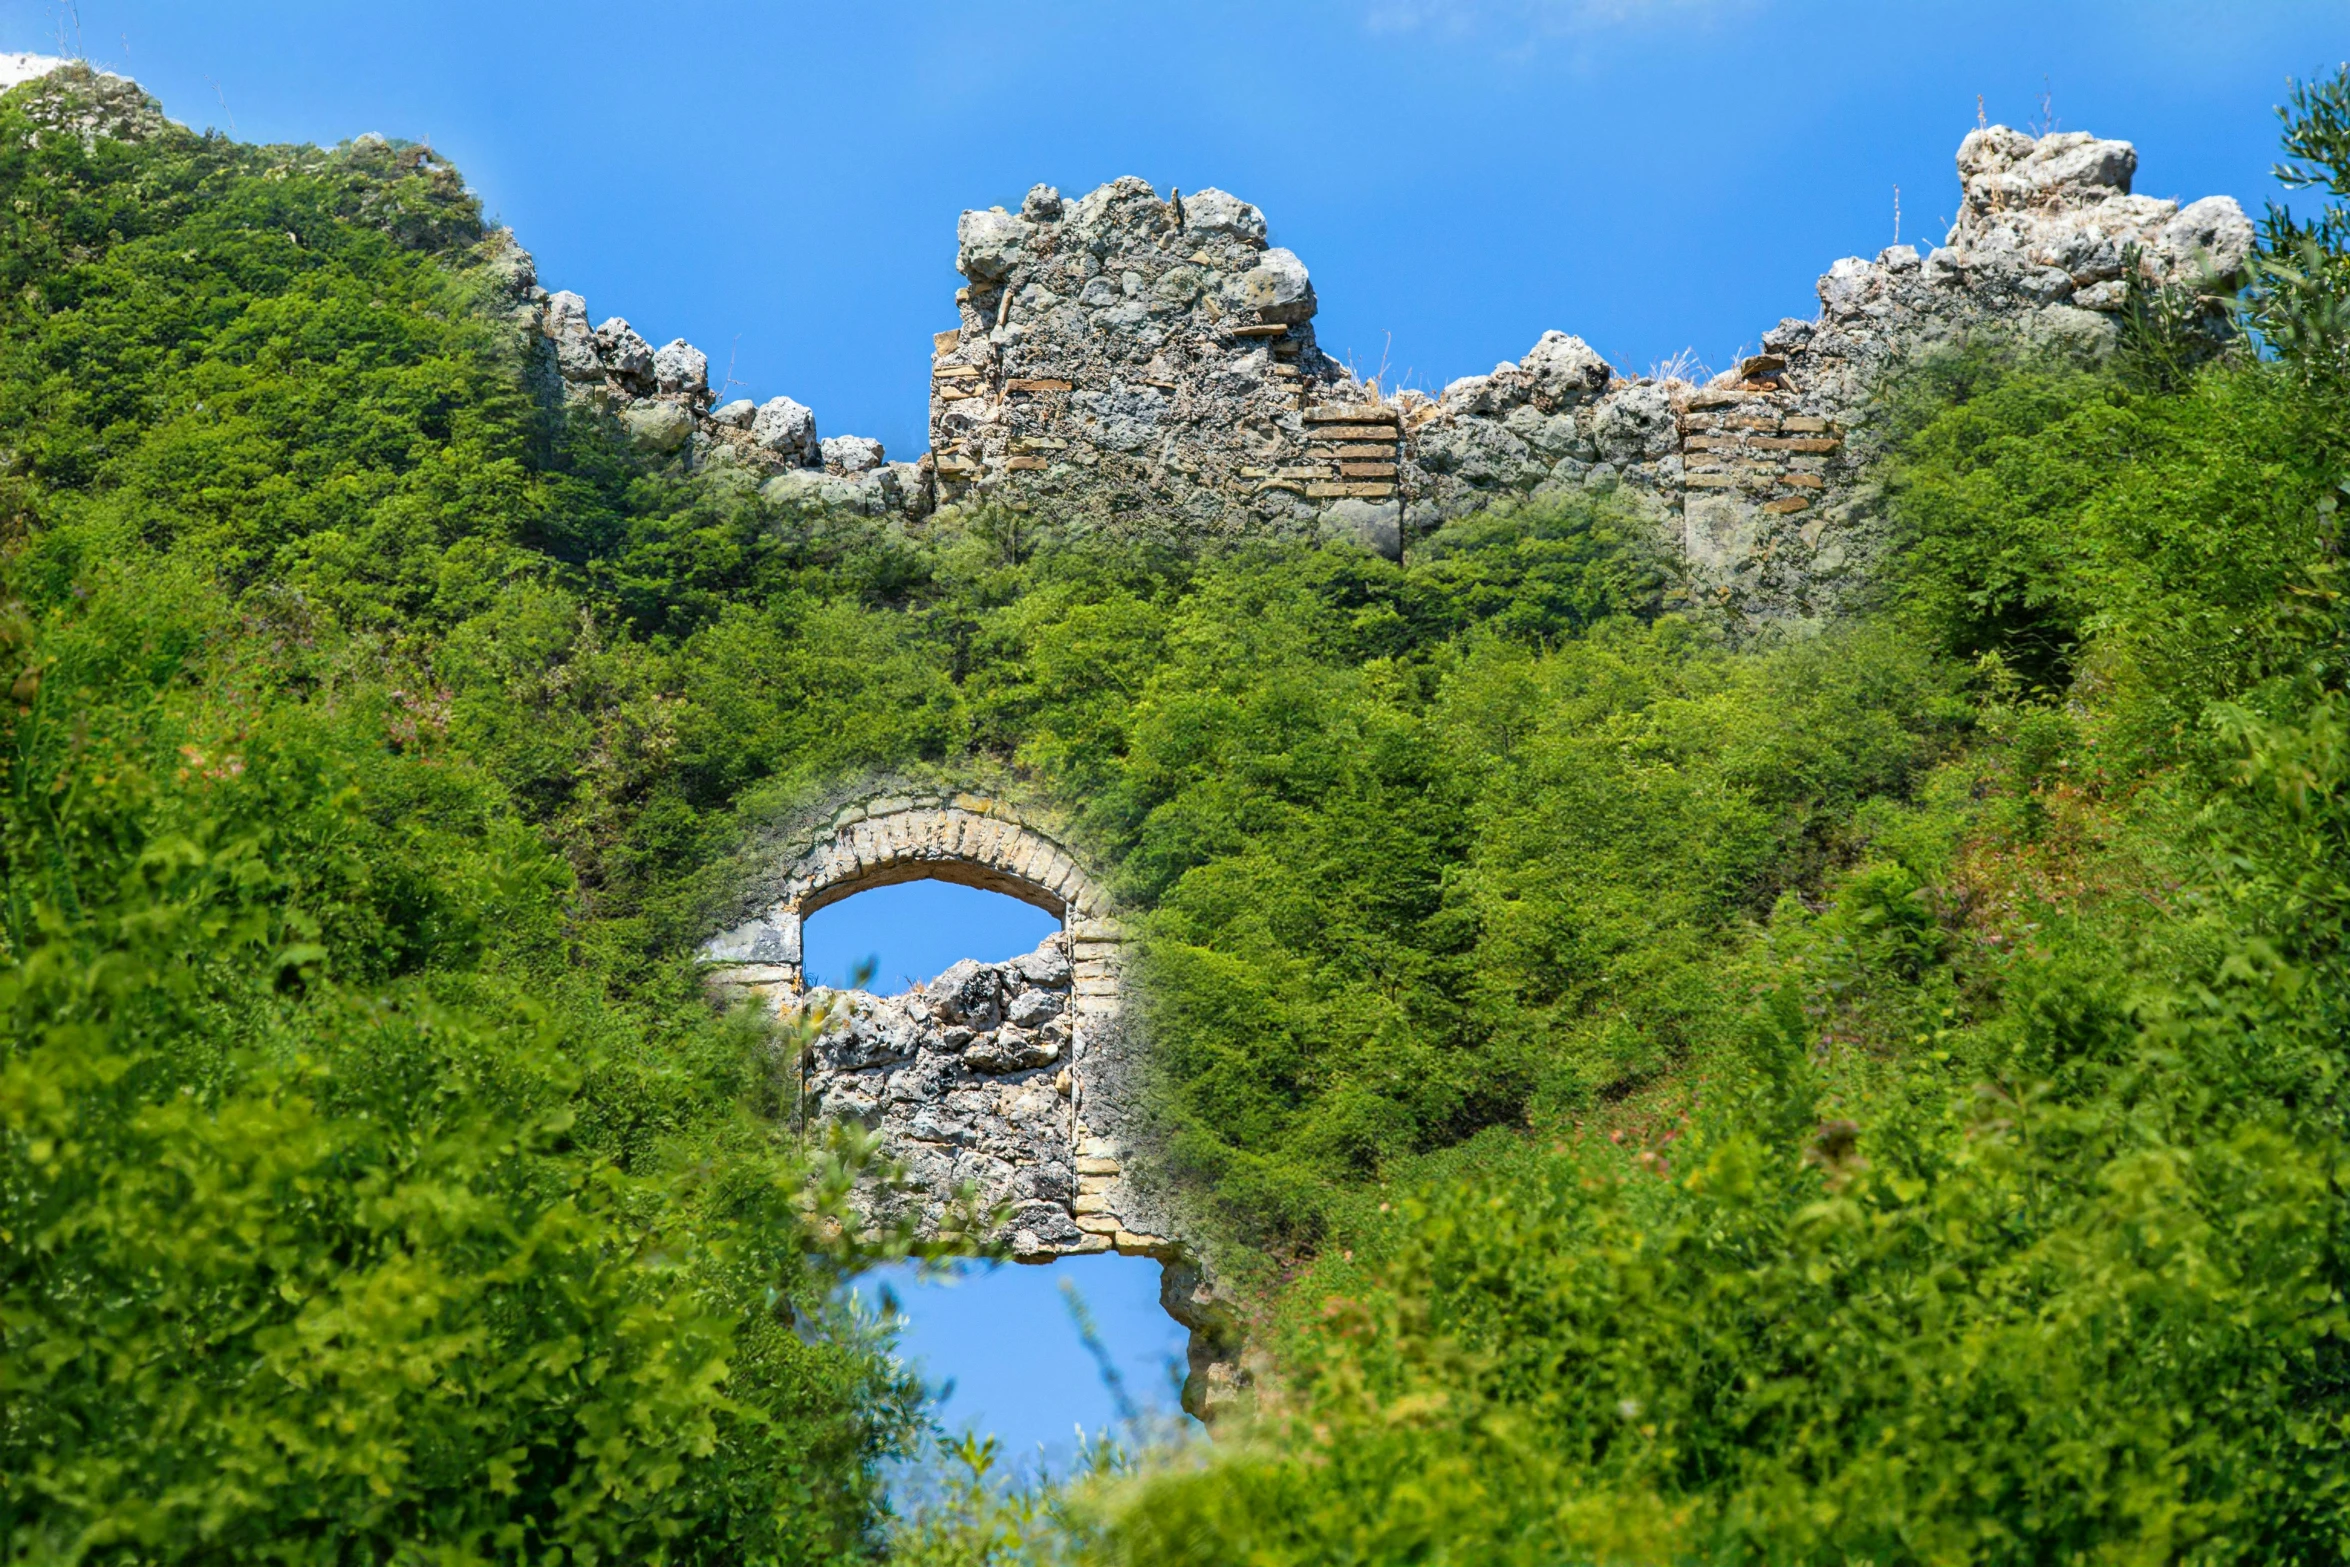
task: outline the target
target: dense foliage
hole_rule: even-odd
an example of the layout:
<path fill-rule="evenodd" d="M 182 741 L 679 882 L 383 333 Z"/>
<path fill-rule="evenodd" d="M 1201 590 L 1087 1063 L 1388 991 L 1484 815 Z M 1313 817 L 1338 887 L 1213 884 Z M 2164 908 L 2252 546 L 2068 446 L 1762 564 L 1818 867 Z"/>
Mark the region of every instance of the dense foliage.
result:
<path fill-rule="evenodd" d="M 828 1560 L 876 1550 L 874 1466 L 908 1440 L 909 1392 L 835 1311 L 822 1214 L 839 1180 L 777 1137 L 770 1040 L 700 1001 L 685 959 L 758 823 L 854 775 L 1016 780 L 1065 803 L 1136 914 L 1168 1166 L 1264 1302 L 1265 1407 L 1221 1449 L 992 1517 L 985 1484 L 896 1540 L 907 1560 L 1076 1552 L 1124 1561 L 2331 1561 L 2350 1548 L 2341 1232 L 2345 729 L 2336 517 L 2346 395 L 2323 301 L 2339 235 L 2274 239 L 2246 311 L 2284 354 L 2183 360 L 2147 328 L 2106 363 L 2039 364 L 1980 347 L 1917 368 L 1887 392 L 1898 439 L 1881 478 L 1906 544 L 1878 612 L 1810 635 L 1744 639 L 1672 614 L 1638 514 L 1595 502 L 1493 514 L 1444 529 L 1401 567 L 1347 550 L 1060 537 L 1049 517 L 948 516 L 923 529 L 773 509 L 739 469 L 645 463 L 553 388 L 512 318 L 513 263 L 446 168 L 415 147 L 253 148 L 175 133 L 132 143 L 38 129 L 66 81 L 0 100 L 0 602 L 0 876 L 0 1548 L 18 1560 Z M 2324 167 L 2337 89 L 2297 99 L 2294 155 Z"/>
<path fill-rule="evenodd" d="M 525 614 L 559 559 L 532 530 L 625 509 L 625 475 L 565 467 L 481 298 L 480 223 L 455 180 L 420 154 L 371 144 L 330 155 L 173 135 L 137 145 L 36 132 L 34 89 L 0 102 L 0 177 L 12 226 L 0 323 L 6 602 L 0 625 L 0 1555 L 9 1561 L 812 1560 L 863 1555 L 873 1523 L 873 1465 L 912 1429 L 912 1394 L 877 1347 L 837 1320 L 819 1219 L 840 1193 L 775 1135 L 763 1037 L 713 1017 L 680 976 L 644 972 L 616 1006 L 540 801 L 470 744 L 446 662 L 494 604 Z"/>
<path fill-rule="evenodd" d="M 2337 1562 L 2350 1548 L 2350 1400 L 2344 1040 L 2350 1040 L 2350 647 L 2338 526 L 2350 441 L 2339 297 L 2279 298 L 2342 271 L 2339 252 L 2264 255 L 2244 307 L 2277 354 L 2226 354 L 2181 377 L 2170 344 L 2130 339 L 2102 366 L 2045 365 L 1978 350 L 1917 367 L 1890 394 L 1899 439 L 1882 478 L 1907 545 L 1876 627 L 1969 676 L 1963 734 L 1931 767 L 1854 769 L 1845 795 L 1821 792 L 1827 853 L 1678 952 L 1643 935 L 1644 993 L 1689 995 L 1680 1068 L 1614 1103 L 1532 1103 L 1531 1129 L 1380 1167 L 1269 1324 L 1282 1372 L 1253 1430 L 1215 1455 L 1100 1490 L 1072 1539 L 1091 1557 L 1129 1562 Z M 2297 93 L 2288 145 L 2350 188 L 2350 76 Z M 1904 667 L 1864 631 L 1843 639 L 1840 679 L 1869 711 L 1907 711 L 1861 672 Z M 1757 692 L 1787 653 L 1739 655 Z M 1594 658 L 1598 640 L 1539 662 Z"/>

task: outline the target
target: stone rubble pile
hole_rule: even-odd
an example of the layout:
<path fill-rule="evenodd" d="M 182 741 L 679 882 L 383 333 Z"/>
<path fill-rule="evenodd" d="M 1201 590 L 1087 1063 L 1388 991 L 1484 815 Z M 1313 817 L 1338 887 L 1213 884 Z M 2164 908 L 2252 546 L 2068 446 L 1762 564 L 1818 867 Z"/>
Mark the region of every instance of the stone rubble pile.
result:
<path fill-rule="evenodd" d="M 982 1207 L 1009 1210 L 1000 1238 L 1020 1256 L 1110 1249 L 1112 1236 L 1085 1228 L 1078 1209 L 1085 1175 L 1077 1152 L 1069 1069 L 1075 1050 L 1071 965 L 1064 936 L 1056 933 L 1031 953 L 996 965 L 963 960 L 924 986 L 890 998 L 815 986 L 804 994 L 798 1009 L 824 1020 L 807 1055 L 802 1111 L 810 1121 L 856 1121 L 877 1135 L 886 1157 L 904 1166 L 903 1189 L 863 1191 L 862 1199 L 876 1218 L 915 1217 L 928 1229 L 948 1213 L 948 1199 L 962 1186 L 976 1188 Z"/>
<path fill-rule="evenodd" d="M 787 396 L 715 403 L 706 354 L 680 338 L 656 349 L 621 316 L 591 326 L 586 301 L 576 292 L 540 289 L 528 257 L 510 244 L 509 268 L 531 324 L 549 342 L 554 368 L 570 394 L 614 413 L 637 449 L 656 455 L 682 454 L 697 467 L 729 463 L 762 477 L 761 492 L 770 500 L 821 505 L 876 516 L 922 517 L 934 501 L 927 462 L 887 462 L 881 442 L 858 436 L 819 437 L 814 411 Z"/>

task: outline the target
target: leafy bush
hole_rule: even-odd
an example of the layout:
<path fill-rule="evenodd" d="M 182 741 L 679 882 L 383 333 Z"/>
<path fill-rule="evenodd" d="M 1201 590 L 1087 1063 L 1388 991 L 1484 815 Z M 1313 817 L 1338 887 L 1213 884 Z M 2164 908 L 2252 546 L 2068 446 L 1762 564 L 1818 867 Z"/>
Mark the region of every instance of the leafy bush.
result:
<path fill-rule="evenodd" d="M 252 148 L 166 131 L 136 142 L 41 133 L 69 78 L 0 99 L 0 273 L 0 878 L 0 1534 L 16 1559 L 835 1559 L 884 1549 L 875 1474 L 914 1440 L 910 1390 L 828 1300 L 846 1254 L 822 1223 L 844 1177 L 778 1139 L 772 1041 L 750 1020 L 712 1018 L 686 960 L 760 823 L 853 775 L 1019 778 L 1066 801 L 1135 912 L 1168 1167 L 1258 1292 L 1269 1363 L 1259 1423 L 1204 1458 L 1145 1460 L 1072 1498 L 965 1499 L 894 1536 L 910 1557 L 1171 1560 L 2334 1560 L 2344 1552 L 2341 1185 L 2346 718 L 2337 534 L 2343 386 L 2324 355 L 2101 371 L 1971 351 L 1921 366 L 1897 388 L 1884 491 L 1908 546 L 1879 613 L 1799 643 L 1749 646 L 1663 610 L 1654 548 L 1637 515 L 1561 501 L 1456 523 L 1399 566 L 1349 549 L 1108 543 L 1032 518 L 950 514 L 922 527 L 773 509 L 722 463 L 637 458 L 593 410 L 564 402 L 513 321 L 513 259 L 423 148 Z"/>
<path fill-rule="evenodd" d="M 763 1032 L 711 1017 L 681 972 L 650 973 L 614 1008 L 605 971 L 581 957 L 574 874 L 534 824 L 529 796 L 481 760 L 436 661 L 538 558 L 513 541 L 567 479 L 533 457 L 542 432 L 511 346 L 480 310 L 479 224 L 455 183 L 413 151 L 249 149 L 173 133 L 139 145 L 34 134 L 41 89 L 0 102 L 0 171 L 17 231 L 0 350 L 12 513 L 0 605 L 0 1549 L 10 1561 L 655 1559 L 804 1561 L 863 1555 L 874 1524 L 876 1466 L 914 1427 L 913 1389 L 830 1305 L 840 1266 L 816 1222 L 838 1209 L 839 1183 L 776 1139 Z"/>
<path fill-rule="evenodd" d="M 1081 1534 L 1093 1559 L 1127 1562 L 2329 1562 L 2350 1550 L 2343 1083 L 2350 920 L 2346 643 L 2333 491 L 2343 471 L 2339 366 L 2277 333 L 2283 360 L 2213 359 L 2175 381 L 1970 352 L 1927 365 L 1897 391 L 1900 439 L 1883 476 L 1910 545 L 1879 623 L 1820 650 L 1851 695 L 1789 714 L 1787 654 L 1721 654 L 1708 748 L 1675 756 L 1674 783 L 1731 778 L 1741 742 L 1819 768 L 1819 853 L 1717 785 L 1647 838 L 1609 801 L 1637 748 L 1556 694 L 1538 710 L 1587 749 L 1541 782 L 1527 832 L 1481 818 L 1470 858 L 1524 868 L 1523 901 L 1562 911 L 1614 894 L 1645 919 L 1739 877 L 1776 903 L 1633 928 L 1642 984 L 1606 998 L 1656 1040 L 1665 997 L 1687 997 L 1671 1072 L 1582 1100 L 1534 1101 L 1535 1137 L 1490 1132 L 1445 1152 L 1373 1162 L 1273 1311 L 1259 1410 L 1207 1461 L 1090 1489 Z M 1917 724 L 1956 667 L 1970 667 L 1972 720 L 1938 756 Z M 1482 978 L 1524 972 L 1498 940 L 1477 949 Z M 1877 748 L 1820 730 L 1823 711 L 1878 730 Z M 1535 927 L 1546 959 L 1594 921 Z M 1582 833 L 1624 848 L 1620 861 L 1568 851 Z M 2296 100 L 2335 111 L 2350 76 Z M 1562 669 L 1600 656 L 1604 635 L 1573 649 Z"/>

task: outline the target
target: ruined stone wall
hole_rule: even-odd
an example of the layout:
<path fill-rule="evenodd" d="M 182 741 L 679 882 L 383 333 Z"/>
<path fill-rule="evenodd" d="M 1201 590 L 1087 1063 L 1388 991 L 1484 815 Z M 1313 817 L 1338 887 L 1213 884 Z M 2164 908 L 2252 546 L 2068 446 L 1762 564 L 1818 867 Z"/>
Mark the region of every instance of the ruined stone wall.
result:
<path fill-rule="evenodd" d="M 1040 185 L 1019 212 L 966 212 L 960 229 L 961 327 L 935 340 L 932 436 L 941 501 L 992 500 L 1073 517 L 1149 518 L 1214 532 L 1306 533 L 1353 539 L 1391 554 L 1446 521 L 1502 501 L 1566 490 L 1613 492 L 1654 518 L 1683 564 L 1686 593 L 1762 619 L 1831 614 L 1872 542 L 1851 484 L 1873 384 L 1893 363 L 1931 343 L 1987 326 L 2096 351 L 2115 337 L 2128 257 L 2155 283 L 2231 277 L 2244 265 L 2254 231 L 2230 197 L 2179 204 L 2131 194 L 2135 149 L 2080 132 L 2034 137 L 1996 126 L 1972 132 L 1960 147 L 1961 213 L 1942 246 L 1838 261 L 1819 282 L 1820 314 L 1764 332 L 1760 351 L 1703 385 L 1624 375 L 1577 337 L 1549 331 L 1519 361 L 1452 382 L 1435 396 L 1360 383 L 1315 346 L 1313 285 L 1296 256 L 1267 246 L 1264 216 L 1218 190 L 1160 199 L 1140 180 L 1120 180 L 1070 204 Z"/>
<path fill-rule="evenodd" d="M 541 288 L 532 259 L 506 234 L 497 257 L 522 324 L 543 342 L 542 367 L 571 397 L 610 414 L 642 450 L 740 474 L 773 502 L 822 504 L 918 525 L 940 505 L 992 503 L 1110 529 L 1343 538 L 1389 554 L 1476 509 L 1565 491 L 1610 493 L 1655 524 L 1687 598 L 1750 620 L 1800 620 L 1836 614 L 1882 544 L 1872 506 L 1853 482 L 1869 447 L 1869 394 L 1889 367 L 1931 343 L 1988 328 L 2095 352 L 2116 339 L 2130 263 L 2151 283 L 2224 282 L 2241 272 L 2255 233 L 2231 197 L 2179 203 L 2132 194 L 2135 148 L 2077 131 L 2036 137 L 1995 125 L 1969 133 L 1958 150 L 1959 216 L 1941 245 L 1838 260 L 1818 282 L 1819 312 L 1763 331 L 1759 351 L 1704 384 L 1625 374 L 1576 337 L 1548 331 L 1518 360 L 1426 393 L 1361 383 L 1315 343 L 1315 288 L 1301 258 L 1272 244 L 1260 210 L 1218 189 L 1162 197 L 1143 180 L 1123 177 L 1073 201 L 1040 184 L 1018 210 L 965 211 L 958 224 L 956 325 L 932 338 L 928 452 L 891 462 L 878 440 L 820 432 L 813 410 L 787 396 L 719 401 L 704 353 L 679 339 L 656 349 L 618 315 L 594 323 L 584 298 Z M 82 89 L 50 104 L 81 137 L 148 135 L 168 123 L 136 84 L 46 56 L 0 55 L 0 88 L 62 71 Z"/>
<path fill-rule="evenodd" d="M 2151 283 L 2226 280 L 2244 266 L 2254 231 L 2231 198 L 2179 204 L 2131 194 L 2135 149 L 2077 132 L 2037 138 L 1990 126 L 1960 145 L 1961 213 L 1941 246 L 1838 260 L 1818 282 L 1819 313 L 1762 332 L 1759 351 L 1704 384 L 1623 374 L 1578 337 L 1547 331 L 1522 358 L 1428 394 L 1361 383 L 1316 345 L 1314 286 L 1300 258 L 1270 243 L 1263 213 L 1217 189 L 1166 196 L 1129 177 L 1070 201 L 1040 184 L 1019 209 L 964 212 L 958 226 L 958 324 L 932 339 L 931 450 L 913 463 L 887 463 L 878 442 L 819 437 L 812 411 L 787 398 L 712 406 L 703 356 L 681 342 L 655 351 L 619 319 L 592 326 L 576 295 L 536 295 L 533 318 L 573 391 L 610 407 L 645 448 L 748 470 L 772 499 L 814 501 L 917 522 L 938 507 L 993 503 L 1079 527 L 1346 539 L 1392 556 L 1447 521 L 1499 504 L 1563 493 L 1611 495 L 1655 524 L 1689 600 L 1752 622 L 1834 615 L 1883 542 L 1857 477 L 1868 450 L 1870 395 L 1887 370 L 1931 344 L 1989 328 L 2096 353 L 2116 339 L 2131 264 Z M 1124 1025 L 1116 928 L 1075 857 L 993 801 L 894 799 L 852 807 L 800 845 L 766 908 L 704 949 L 720 988 L 764 994 L 779 1012 L 822 1018 L 799 1079 L 802 1115 L 866 1125 L 907 1184 L 864 1194 L 871 1212 L 936 1226 L 961 1187 L 1004 1215 L 998 1240 L 1024 1261 L 1113 1249 L 1165 1259 L 1164 1303 L 1193 1333 L 1186 1406 L 1212 1416 L 1244 1382 L 1230 1309 L 1161 1194 L 1136 1177 L 1147 1136 L 1140 1046 Z M 833 896 L 912 875 L 939 875 L 1025 896 L 1069 920 L 1064 933 L 1008 964 L 965 963 L 903 997 L 802 989 L 798 922 Z"/>
<path fill-rule="evenodd" d="M 745 470 L 772 500 L 818 502 L 917 522 L 941 505 L 995 503 L 1076 527 L 1347 539 L 1398 557 L 1410 540 L 1481 507 L 1565 491 L 1609 493 L 1656 524 L 1688 599 L 1762 621 L 1833 615 L 1881 542 L 1853 479 L 1866 452 L 1869 394 L 1887 368 L 1933 342 L 1989 328 L 2096 352 L 2116 338 L 2129 259 L 2151 283 L 2229 279 L 2245 264 L 2254 230 L 2230 197 L 2186 205 L 2130 193 L 2137 157 L 2130 144 L 2073 132 L 2039 137 L 1988 126 L 1959 147 L 1960 214 L 1941 246 L 1838 260 L 1819 281 L 1820 314 L 1762 332 L 1759 351 L 1704 384 L 1624 374 L 1576 336 L 1547 331 L 1522 358 L 1428 394 L 1360 382 L 1315 342 L 1316 293 L 1304 262 L 1271 243 L 1261 211 L 1218 189 L 1160 195 L 1143 180 L 1123 177 L 1072 201 L 1039 184 L 1018 210 L 965 211 L 958 224 L 958 325 L 933 336 L 928 453 L 893 463 L 871 439 L 819 436 L 813 411 L 787 397 L 713 403 L 704 355 L 680 341 L 656 350 L 618 317 L 594 326 L 580 297 L 522 285 L 529 313 L 571 392 L 609 408 L 644 448 Z"/>

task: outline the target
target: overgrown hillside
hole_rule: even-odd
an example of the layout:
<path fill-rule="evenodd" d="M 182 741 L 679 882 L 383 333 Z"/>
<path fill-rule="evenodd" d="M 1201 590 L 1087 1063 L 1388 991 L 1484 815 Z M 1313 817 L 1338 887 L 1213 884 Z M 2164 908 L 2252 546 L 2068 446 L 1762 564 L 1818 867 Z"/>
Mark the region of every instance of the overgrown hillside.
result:
<path fill-rule="evenodd" d="M 1568 1041 L 1636 1041 L 1654 1067 L 1527 1098 L 1522 1122 L 1422 1156 L 1379 1159 L 1330 1204 L 1316 1256 L 1274 1299 L 1270 1382 L 1257 1423 L 1205 1460 L 1160 1463 L 1057 1499 L 1040 1553 L 1125 1562 L 2334 1562 L 2350 1548 L 2350 1355 L 2346 1355 L 2344 1042 L 2350 1039 L 2350 719 L 2341 524 L 2350 441 L 2343 211 L 2303 224 L 2273 213 L 2251 286 L 2232 301 L 2246 335 L 2213 351 L 2191 299 L 2139 299 L 2121 352 L 2096 366 L 2015 360 L 1988 344 L 1914 366 L 1884 392 L 1895 438 L 1878 477 L 1905 550 L 1870 620 L 1810 647 L 1715 655 L 1705 697 L 1622 702 L 1607 630 L 1521 659 L 1478 769 L 1473 832 L 1446 884 L 1475 919 L 1477 993 L 1520 1003 L 1482 1019 L 1487 1041 L 1534 1015 L 1561 1029 L 1526 1055 L 1553 1083 L 1608 1055 Z M 2288 182 L 2350 196 L 2350 73 L 2298 90 L 2287 118 Z M 1008 1543 L 1030 1498 L 938 1516 L 922 1541 L 941 1560 Z"/>
<path fill-rule="evenodd" d="M 5 466 L 0 794 L 0 1554 L 10 1561 L 813 1560 L 862 1554 L 872 1529 L 872 1465 L 910 1431 L 913 1391 L 831 1309 L 834 1272 L 807 1226 L 826 1195 L 761 1114 L 770 1076 L 756 1030 L 712 1019 L 689 985 L 598 919 L 599 809 L 626 795 L 626 721 L 596 679 L 608 547 L 669 494 L 533 402 L 518 344 L 498 323 L 498 259 L 455 175 L 415 148 L 247 148 L 145 122 L 139 141 L 74 135 L 73 121 L 123 95 L 69 76 L 0 99 L 0 169 L 10 241 L 0 249 L 0 464 Z"/>
<path fill-rule="evenodd" d="M 522 263 L 423 148 L 253 148 L 115 116 L 135 138 L 60 129 L 117 90 L 69 75 L 0 98 L 0 600 L 0 875 L 0 1549 L 19 1560 L 1003 1560 L 1022 1553 L 1124 1561 L 2333 1561 L 2348 1543 L 2341 1239 L 2345 701 L 2335 513 L 2345 454 L 2340 225 L 2273 231 L 2251 339 L 2210 356 L 2174 301 L 2144 300 L 2122 353 L 2090 365 L 1956 349 L 1886 389 L 1898 436 L 1879 480 L 1908 546 L 1874 613 L 1812 639 L 1764 646 L 1662 610 L 1668 568 L 1637 518 L 1569 504 L 1457 523 L 1397 565 L 1351 551 L 1064 540 L 1048 518 L 949 517 L 923 530 L 768 506 L 736 471 L 642 458 L 560 392 L 510 314 Z M 840 1182 L 777 1137 L 775 1046 L 751 1020 L 710 1017 L 686 959 L 750 829 L 843 776 L 1011 774 L 1069 804 L 1137 915 L 1168 1165 L 1260 1303 L 1261 1409 L 1205 1459 L 1139 1459 L 1021 1522 L 982 1499 L 908 1530 L 877 1517 L 875 1465 L 915 1440 L 911 1392 L 827 1302 L 844 1257 L 821 1221 Z M 2296 153 L 2350 194 L 2346 88 L 2303 100 Z"/>

